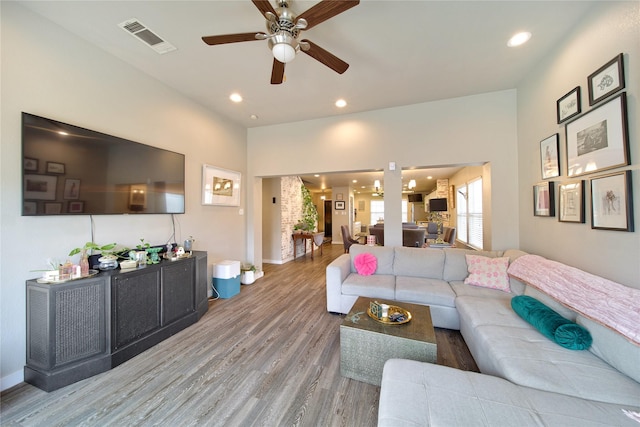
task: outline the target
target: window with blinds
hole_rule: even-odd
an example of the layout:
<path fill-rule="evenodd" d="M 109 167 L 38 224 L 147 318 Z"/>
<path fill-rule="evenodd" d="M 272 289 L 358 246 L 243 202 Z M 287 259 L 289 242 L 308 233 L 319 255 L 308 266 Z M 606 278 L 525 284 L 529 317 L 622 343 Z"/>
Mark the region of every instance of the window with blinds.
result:
<path fill-rule="evenodd" d="M 457 209 L 457 239 L 475 248 L 479 249 L 483 249 L 483 224 L 482 201 L 482 177 L 458 186 L 456 195 Z"/>

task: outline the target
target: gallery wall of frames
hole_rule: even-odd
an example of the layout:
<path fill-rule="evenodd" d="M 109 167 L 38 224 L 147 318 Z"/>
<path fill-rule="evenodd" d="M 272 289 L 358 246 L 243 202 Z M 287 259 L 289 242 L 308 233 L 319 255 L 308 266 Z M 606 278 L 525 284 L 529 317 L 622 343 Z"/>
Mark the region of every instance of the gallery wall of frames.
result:
<path fill-rule="evenodd" d="M 624 54 L 620 53 L 588 76 L 586 83 L 589 107 L 586 111 L 582 112 L 581 86 L 576 86 L 556 101 L 557 123 L 565 128 L 540 141 L 541 182 L 533 185 L 533 216 L 555 217 L 562 222 L 585 223 L 585 193 L 589 193 L 591 228 L 632 232 L 634 228 L 631 171 L 622 169 L 631 164 L 630 156 L 624 69 Z M 564 133 L 565 159 L 560 159 L 560 132 Z"/>

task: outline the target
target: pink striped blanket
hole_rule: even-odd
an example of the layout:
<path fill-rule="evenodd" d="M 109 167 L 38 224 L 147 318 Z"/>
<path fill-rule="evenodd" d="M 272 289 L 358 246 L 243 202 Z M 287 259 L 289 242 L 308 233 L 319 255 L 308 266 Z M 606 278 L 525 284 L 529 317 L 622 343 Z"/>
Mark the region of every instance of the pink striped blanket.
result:
<path fill-rule="evenodd" d="M 558 262 L 552 261 L 536 255 L 523 255 L 515 260 L 508 268 L 508 274 L 513 277 L 546 293 L 564 305 L 590 319 L 618 332 L 634 343 L 640 346 L 640 289 L 631 288 Z"/>

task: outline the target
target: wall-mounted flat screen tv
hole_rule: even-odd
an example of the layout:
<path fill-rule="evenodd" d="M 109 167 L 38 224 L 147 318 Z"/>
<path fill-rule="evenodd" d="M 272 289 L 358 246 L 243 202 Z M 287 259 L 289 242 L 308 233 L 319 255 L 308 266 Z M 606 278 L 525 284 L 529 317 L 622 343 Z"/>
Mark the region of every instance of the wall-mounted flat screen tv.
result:
<path fill-rule="evenodd" d="M 447 199 L 445 198 L 434 198 L 429 200 L 429 211 L 434 212 L 441 212 L 446 211 L 448 210 L 447 205 Z"/>
<path fill-rule="evenodd" d="M 408 194 L 408 201 L 411 203 L 422 203 L 423 201 L 423 195 L 420 193 L 417 193 L 413 194 Z"/>
<path fill-rule="evenodd" d="M 57 215 L 150 214 L 172 214 L 185 212 L 185 155 L 30 114 L 22 112 L 22 143 L 23 163 L 22 216 Z"/>

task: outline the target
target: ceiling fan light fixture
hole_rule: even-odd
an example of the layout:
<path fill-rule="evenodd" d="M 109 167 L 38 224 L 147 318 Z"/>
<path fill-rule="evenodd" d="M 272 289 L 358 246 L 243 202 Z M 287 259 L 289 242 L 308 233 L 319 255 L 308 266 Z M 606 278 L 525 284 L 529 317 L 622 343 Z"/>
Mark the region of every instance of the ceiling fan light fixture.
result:
<path fill-rule="evenodd" d="M 295 59 L 296 54 L 296 50 L 289 44 L 285 42 L 277 43 L 273 45 L 272 49 L 272 53 L 275 59 L 283 63 L 287 63 Z"/>

